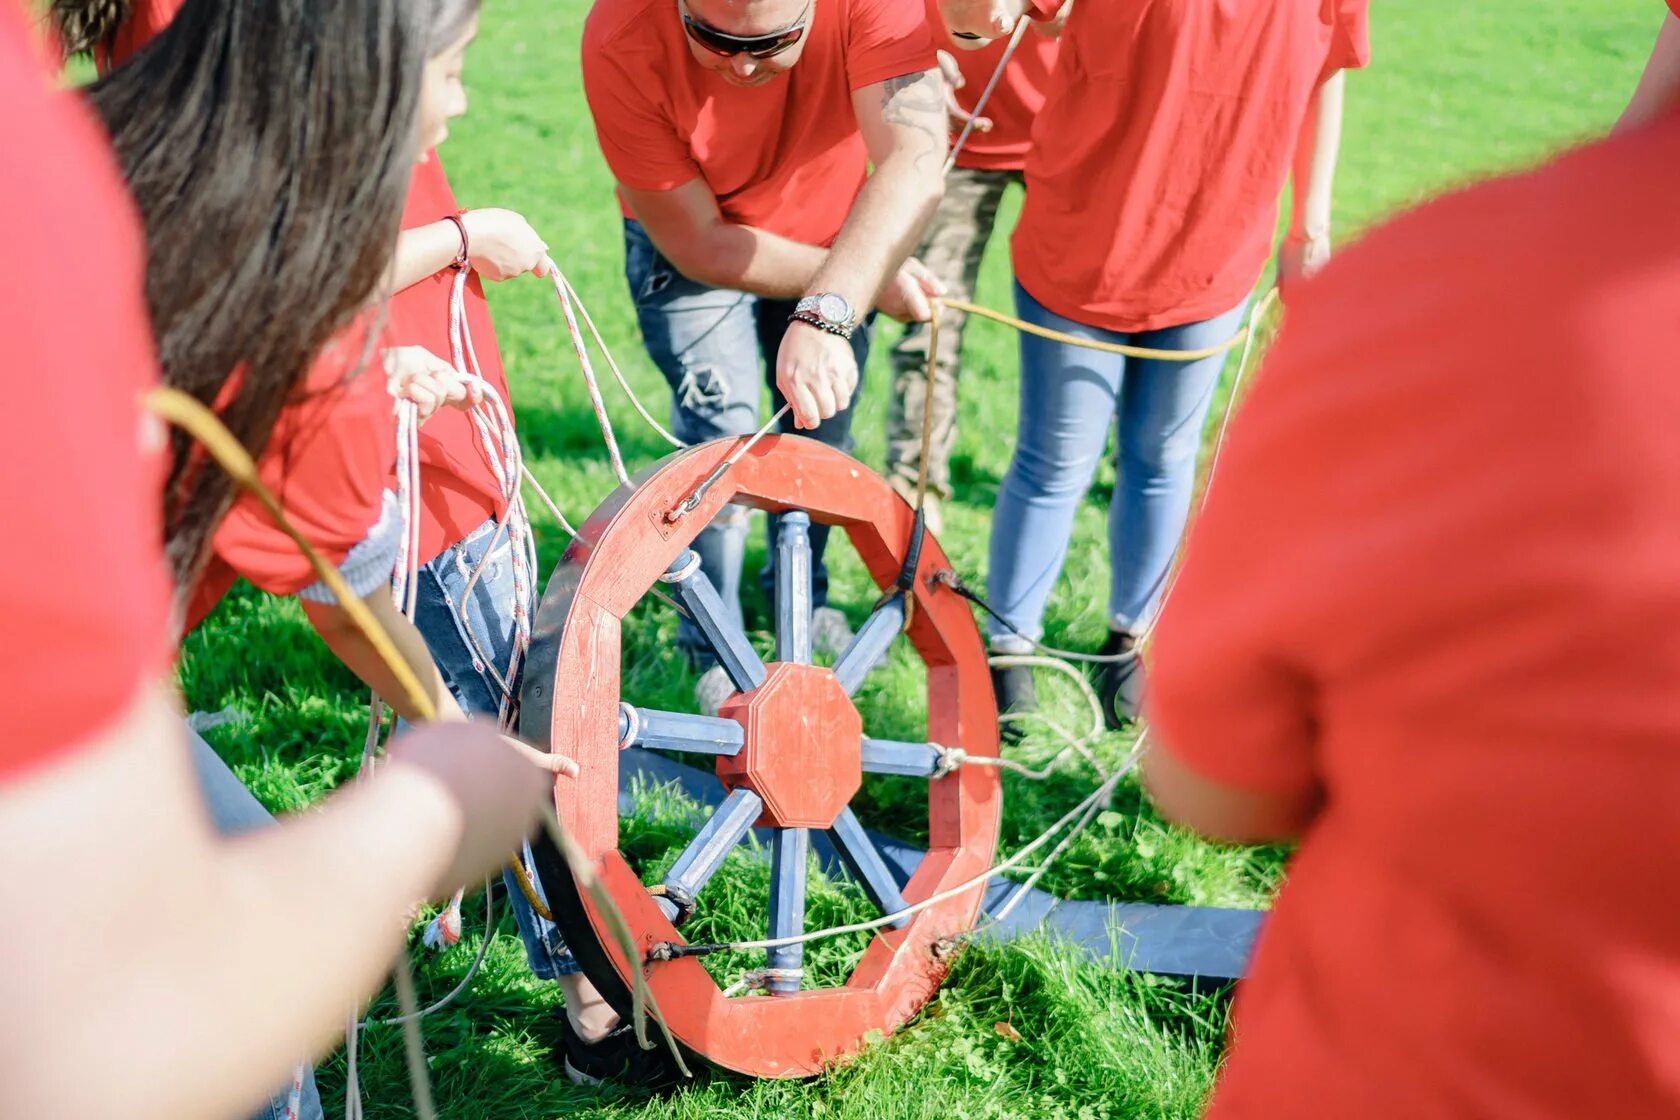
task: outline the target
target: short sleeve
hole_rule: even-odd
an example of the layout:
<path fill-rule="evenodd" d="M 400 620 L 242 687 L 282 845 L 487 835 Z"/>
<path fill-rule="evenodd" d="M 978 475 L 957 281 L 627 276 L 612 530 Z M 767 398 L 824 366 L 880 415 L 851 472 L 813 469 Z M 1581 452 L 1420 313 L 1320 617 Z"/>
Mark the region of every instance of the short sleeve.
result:
<path fill-rule="evenodd" d="M 592 17 L 585 27 L 582 62 L 585 95 L 593 117 L 598 144 L 615 179 L 627 189 L 651 191 L 670 190 L 701 176 L 687 144 L 651 96 L 660 85 L 655 75 L 656 60 L 644 47 L 610 42 Z"/>
<path fill-rule="evenodd" d="M 395 409 L 376 355 L 368 359 L 369 368 L 357 370 L 363 351 L 358 332 L 336 339 L 318 361 L 307 396 L 286 408 L 259 466 L 261 475 L 298 531 L 329 562 L 340 566 L 381 520 L 386 490 L 393 487 L 396 449 Z M 281 595 L 296 594 L 318 578 L 307 559 L 254 498 L 242 494 L 214 535 L 213 552 L 218 560 L 262 590 Z"/>
<path fill-rule="evenodd" d="M 1369 18 L 1368 0 L 1331 0 L 1334 6 L 1332 35 L 1325 71 L 1326 78 L 1339 70 L 1364 68 L 1370 61 Z"/>
<path fill-rule="evenodd" d="M 928 25 L 926 6 L 908 0 L 851 0 L 846 49 L 846 65 L 849 88 L 855 90 L 907 74 L 918 73 L 936 67 L 933 33 Z"/>
<path fill-rule="evenodd" d="M 0 181 L 0 209 L 24 219 L 12 224 L 10 250 L 19 266 L 0 271 L 0 339 L 13 377 L 13 401 L 0 414 L 0 507 L 20 535 L 0 556 L 0 613 L 9 655 L 0 682 L 0 785 L 65 751 L 120 717 L 146 682 L 162 679 L 169 663 L 169 592 L 160 545 L 161 428 L 143 417 L 140 395 L 158 379 L 143 296 L 140 234 L 97 125 L 70 94 L 53 92 L 15 6 L 7 6 L 0 19 L 0 150 L 6 153 Z"/>

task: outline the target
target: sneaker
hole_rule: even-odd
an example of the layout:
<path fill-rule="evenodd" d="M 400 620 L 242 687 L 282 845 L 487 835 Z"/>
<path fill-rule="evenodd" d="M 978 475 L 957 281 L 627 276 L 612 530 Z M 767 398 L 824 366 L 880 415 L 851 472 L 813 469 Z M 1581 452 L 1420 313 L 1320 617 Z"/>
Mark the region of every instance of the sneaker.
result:
<path fill-rule="evenodd" d="M 722 704 L 728 700 L 736 691 L 734 683 L 721 665 L 715 665 L 701 675 L 696 685 L 696 699 L 700 713 L 709 717 L 717 716 Z"/>
<path fill-rule="evenodd" d="M 1110 730 L 1119 730 L 1138 719 L 1143 699 L 1146 676 L 1142 659 L 1137 650 L 1135 634 L 1122 630 L 1112 630 L 1099 652 L 1100 656 L 1127 655 L 1121 660 L 1102 663 L 1098 672 L 1097 691 L 1106 724 Z"/>
<path fill-rule="evenodd" d="M 1039 706 L 1032 671 L 1023 665 L 990 669 L 999 716 L 1019 716 L 1037 711 Z M 1025 736 L 1024 720 L 1016 719 L 1000 720 L 1000 735 L 1005 743 L 1018 744 Z"/>
<path fill-rule="evenodd" d="M 838 609 L 826 606 L 814 608 L 810 626 L 813 653 L 835 658 L 848 647 L 855 634 L 845 615 Z"/>
<path fill-rule="evenodd" d="M 572 1084 L 582 1087 L 598 1087 L 609 1082 L 616 1086 L 656 1091 L 674 1088 L 680 1081 L 681 1075 L 661 1037 L 655 1050 L 644 1050 L 636 1040 L 633 1025 L 626 1023 L 594 1043 L 585 1042 L 572 1026 L 563 1008 L 555 1008 L 554 1015 L 563 1022 L 563 1038 L 554 1055 Z M 654 1029 L 650 1023 L 650 1040 L 654 1040 Z"/>

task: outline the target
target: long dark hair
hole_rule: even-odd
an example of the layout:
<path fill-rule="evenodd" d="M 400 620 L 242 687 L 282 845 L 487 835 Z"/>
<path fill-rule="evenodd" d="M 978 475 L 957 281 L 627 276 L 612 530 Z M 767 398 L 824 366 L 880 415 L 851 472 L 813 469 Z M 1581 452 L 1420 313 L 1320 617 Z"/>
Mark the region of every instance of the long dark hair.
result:
<path fill-rule="evenodd" d="M 426 59 L 461 34 L 478 0 L 186 0 L 169 27 L 135 56 L 89 87 L 141 214 L 148 245 L 147 297 L 166 382 L 211 405 L 252 454 L 261 453 L 283 405 L 298 391 L 319 349 L 372 302 L 391 259 L 407 187 L 418 153 L 418 104 Z M 168 560 L 183 591 L 192 585 L 215 527 L 233 500 L 233 484 L 221 471 L 204 467 L 189 438 L 173 435 L 164 508 Z M 112 31 L 92 16 L 81 27 L 84 42 L 98 41 Z M 79 0 L 82 9 L 127 13 L 117 0 Z M 56 0 L 60 23 L 78 0 Z"/>

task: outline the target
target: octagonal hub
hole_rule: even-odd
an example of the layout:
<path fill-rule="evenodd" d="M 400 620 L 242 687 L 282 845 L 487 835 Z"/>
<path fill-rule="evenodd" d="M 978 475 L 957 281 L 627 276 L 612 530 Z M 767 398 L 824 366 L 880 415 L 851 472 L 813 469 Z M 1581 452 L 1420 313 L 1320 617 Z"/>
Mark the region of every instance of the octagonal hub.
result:
<path fill-rule="evenodd" d="M 764 800 L 766 823 L 780 827 L 828 828 L 861 786 L 861 717 L 831 669 L 785 662 L 770 665 L 765 683 L 750 692 L 735 695 L 719 709 L 720 716 L 738 721 L 745 731 L 744 746 L 736 756 L 719 760 L 718 773 L 727 786 L 748 786 Z"/>

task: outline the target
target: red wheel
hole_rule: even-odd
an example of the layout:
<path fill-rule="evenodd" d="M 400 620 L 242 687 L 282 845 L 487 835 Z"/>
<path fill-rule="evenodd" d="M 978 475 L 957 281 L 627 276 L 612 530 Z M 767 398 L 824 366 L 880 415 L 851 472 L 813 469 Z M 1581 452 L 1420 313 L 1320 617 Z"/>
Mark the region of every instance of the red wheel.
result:
<path fill-rule="evenodd" d="M 806 1077 L 855 1052 L 870 1032 L 890 1032 L 921 1008 L 944 977 L 941 942 L 972 928 L 982 900 L 983 881 L 877 931 L 844 986 L 798 990 L 799 945 L 770 948 L 771 998 L 726 995 L 697 959 L 647 960 L 656 946 L 686 944 L 677 926 L 730 849 L 755 823 L 773 826 L 770 933 L 774 939 L 803 930 L 805 857 L 811 829 L 825 829 L 850 872 L 885 915 L 982 875 L 993 861 L 1000 823 L 1000 783 L 995 766 L 945 766 L 940 744 L 977 756 L 997 755 L 997 715 L 982 645 L 967 603 L 927 576 L 950 565 L 935 541 L 926 537 L 913 589 L 906 636 L 927 666 L 928 744 L 867 739 L 850 696 L 903 627 L 906 595 L 887 596 L 831 670 L 809 664 L 809 553 L 801 512 L 845 531 L 878 586 L 890 589 L 903 566 L 913 532 L 914 512 L 881 478 L 850 457 L 806 438 L 770 436 L 756 445 L 705 494 L 697 509 L 673 522 L 668 516 L 741 441 L 718 441 L 675 453 L 608 498 L 585 523 L 546 587 L 525 674 L 520 728 L 526 737 L 578 762 L 581 777 L 557 779 L 556 810 L 622 911 L 642 959 L 626 960 L 554 849 L 542 844 L 536 860 L 558 924 L 591 981 L 615 1002 L 627 1007 L 629 969 L 641 970 L 672 1031 L 685 1047 L 721 1067 L 760 1077 Z M 651 894 L 617 849 L 620 742 L 715 755 L 729 796 L 667 875 L 661 895 Z M 655 585 L 673 591 L 706 633 L 739 691 L 715 718 L 640 710 L 621 703 L 621 619 Z M 726 614 L 687 546 L 725 503 L 732 502 L 786 515 L 779 546 L 777 659 L 765 664 Z M 868 771 L 928 776 L 929 852 L 901 892 L 847 803 Z"/>

